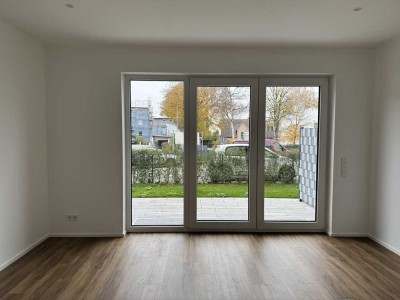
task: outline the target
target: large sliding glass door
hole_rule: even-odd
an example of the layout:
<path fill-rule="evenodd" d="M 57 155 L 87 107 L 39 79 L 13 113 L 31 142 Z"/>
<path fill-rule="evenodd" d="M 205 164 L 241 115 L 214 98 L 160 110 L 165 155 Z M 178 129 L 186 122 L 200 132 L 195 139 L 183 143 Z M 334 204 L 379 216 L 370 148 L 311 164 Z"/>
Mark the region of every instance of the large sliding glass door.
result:
<path fill-rule="evenodd" d="M 124 83 L 125 97 L 125 138 L 127 181 L 127 228 L 132 231 L 247 230 L 257 231 L 276 230 L 324 230 L 324 206 L 326 162 L 327 103 L 327 80 L 323 78 L 303 78 L 215 77 L 132 75 L 126 75 Z"/>

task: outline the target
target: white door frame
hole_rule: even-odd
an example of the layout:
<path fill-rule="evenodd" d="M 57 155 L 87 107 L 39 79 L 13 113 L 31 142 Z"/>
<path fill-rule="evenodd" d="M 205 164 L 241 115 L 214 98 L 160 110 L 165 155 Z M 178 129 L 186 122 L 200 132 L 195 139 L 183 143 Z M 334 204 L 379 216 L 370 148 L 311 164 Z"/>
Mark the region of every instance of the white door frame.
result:
<path fill-rule="evenodd" d="M 184 221 L 184 225 L 166 226 L 132 226 L 132 209 L 131 154 L 131 115 L 130 108 L 131 104 L 130 85 L 130 81 L 180 81 L 184 83 L 184 169 L 184 174 L 189 174 L 189 144 L 185 141 L 189 140 L 189 118 L 186 117 L 189 112 L 188 101 L 189 103 L 189 77 L 184 74 L 173 74 L 123 73 L 122 87 L 123 103 L 122 101 L 123 111 L 123 126 L 124 172 L 124 192 L 125 214 L 125 224 L 127 232 L 184 232 L 188 229 L 187 225 L 189 221 L 189 209 L 188 204 L 189 185 L 183 175 L 184 195 L 184 201 L 183 205 Z"/>
<path fill-rule="evenodd" d="M 227 74 L 221 75 L 199 74 L 163 74 L 141 73 L 122 73 L 123 141 L 123 160 L 125 225 L 127 232 L 175 232 L 208 231 L 262 232 L 277 231 L 301 231 L 305 232 L 324 231 L 325 227 L 325 212 L 326 194 L 325 179 L 327 175 L 328 107 L 328 76 L 292 75 L 244 75 Z M 130 80 L 157 81 L 184 81 L 184 170 L 184 220 L 184 224 L 180 226 L 132 226 L 131 165 Z M 278 86 L 320 86 L 319 131 L 318 166 L 317 213 L 317 222 L 264 222 L 264 142 L 261 143 L 257 141 L 264 141 L 265 123 L 265 89 L 267 85 Z M 249 186 L 249 221 L 196 221 L 196 181 L 196 131 L 197 125 L 196 112 L 196 90 L 198 85 L 217 86 L 251 86 L 250 129 L 250 159 L 249 170 L 257 170 L 257 172 L 250 171 Z"/>
<path fill-rule="evenodd" d="M 257 223 L 256 219 L 257 213 L 257 196 L 256 194 L 257 174 L 256 170 L 257 166 L 257 116 L 258 102 L 258 78 L 243 78 L 231 77 L 227 78 L 213 77 L 203 77 L 201 78 L 190 78 L 190 104 L 189 108 L 190 128 L 190 138 L 189 142 L 190 148 L 190 169 L 193 171 L 189 173 L 189 183 L 190 187 L 189 198 L 190 219 L 189 224 L 189 229 L 200 229 L 215 230 L 219 229 L 228 230 L 255 229 Z M 250 135 L 249 158 L 249 176 L 248 215 L 249 217 L 247 221 L 197 221 L 197 197 L 196 193 L 197 185 L 197 173 L 196 175 L 197 158 L 197 88 L 204 86 L 210 87 L 215 86 L 238 86 L 250 87 Z"/>
<path fill-rule="evenodd" d="M 318 159 L 317 172 L 317 190 L 316 213 L 316 222 L 284 221 L 264 221 L 264 155 L 260 155 L 258 161 L 258 170 L 257 200 L 258 204 L 257 219 L 257 229 L 272 231 L 291 231 L 295 230 L 312 231 L 325 229 L 325 207 L 326 199 L 325 180 L 327 172 L 326 166 L 327 154 L 327 146 L 328 104 L 328 78 L 316 77 L 273 77 L 269 78 L 263 78 L 260 80 L 259 91 L 260 98 L 258 116 L 258 140 L 262 142 L 265 138 L 266 90 L 267 86 L 313 87 L 320 86 L 319 109 L 318 134 L 318 151 L 317 155 Z M 265 147 L 264 143 L 258 143 L 258 152 L 263 153 Z"/>

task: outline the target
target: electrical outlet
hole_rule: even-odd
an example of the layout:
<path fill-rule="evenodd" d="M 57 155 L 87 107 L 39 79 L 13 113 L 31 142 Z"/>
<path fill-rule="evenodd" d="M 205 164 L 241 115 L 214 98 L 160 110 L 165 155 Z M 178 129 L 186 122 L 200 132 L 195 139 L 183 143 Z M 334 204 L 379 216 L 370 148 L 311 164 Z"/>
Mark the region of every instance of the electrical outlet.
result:
<path fill-rule="evenodd" d="M 67 215 L 67 220 L 70 221 L 78 221 L 79 217 L 78 219 L 78 215 L 70 214 L 72 215 Z"/>

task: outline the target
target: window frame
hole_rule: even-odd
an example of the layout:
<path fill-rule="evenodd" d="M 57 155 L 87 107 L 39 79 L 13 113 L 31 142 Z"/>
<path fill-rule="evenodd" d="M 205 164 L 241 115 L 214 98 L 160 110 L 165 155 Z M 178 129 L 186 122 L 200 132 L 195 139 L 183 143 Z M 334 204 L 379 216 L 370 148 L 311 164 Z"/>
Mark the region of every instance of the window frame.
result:
<path fill-rule="evenodd" d="M 320 77 L 295 77 L 289 76 L 285 77 L 271 77 L 260 79 L 259 91 L 260 99 L 266 99 L 266 86 L 318 87 L 320 87 L 318 133 L 317 178 L 316 220 L 304 222 L 300 221 L 264 221 L 264 163 L 265 157 L 259 157 L 258 163 L 257 190 L 258 188 L 257 196 L 257 228 L 261 230 L 270 231 L 301 231 L 306 232 L 325 231 L 326 220 L 325 219 L 326 214 L 325 210 L 327 201 L 326 196 L 326 179 L 328 175 L 327 155 L 328 131 L 329 82 L 327 77 L 322 76 Z M 259 134 L 258 139 L 262 139 L 265 131 L 265 113 L 266 105 L 265 101 L 260 101 L 258 115 L 258 132 Z M 262 151 L 262 146 L 260 142 L 258 151 Z"/>
<path fill-rule="evenodd" d="M 330 164 L 327 153 L 327 143 L 330 138 L 328 130 L 328 108 L 329 104 L 328 87 L 328 75 L 293 75 L 227 74 L 215 75 L 205 74 L 137 73 L 130 73 L 122 72 L 121 77 L 122 108 L 123 154 L 123 223 L 127 232 L 184 232 L 209 231 L 267 232 L 291 231 L 314 232 L 325 232 L 325 209 L 327 205 L 325 180 L 328 176 Z M 318 158 L 318 176 L 323 176 L 323 180 L 319 179 L 318 194 L 319 199 L 318 210 L 319 222 L 303 224 L 305 222 L 278 222 L 270 223 L 260 222 L 260 212 L 264 213 L 263 204 L 261 209 L 261 197 L 260 180 L 264 179 L 260 175 L 264 167 L 264 155 L 258 156 L 263 158 L 258 161 L 257 174 L 257 225 L 253 228 L 235 228 L 229 227 L 209 228 L 196 228 L 190 225 L 189 197 L 193 189 L 190 183 L 184 183 L 184 224 L 180 226 L 132 226 L 131 173 L 131 138 L 130 80 L 145 81 L 182 81 L 184 85 L 184 141 L 184 163 L 185 181 L 190 174 L 191 150 L 188 141 L 194 138 L 190 136 L 193 124 L 189 117 L 191 115 L 190 84 L 194 78 L 213 78 L 218 81 L 222 78 L 244 78 L 258 80 L 258 114 L 256 112 L 258 140 L 263 142 L 257 142 L 257 152 L 264 153 L 265 143 L 265 119 L 261 117 L 266 113 L 260 100 L 263 96 L 262 88 L 266 83 L 279 85 L 283 83 L 292 84 L 296 86 L 314 86 L 317 82 L 321 88 L 319 139 L 320 147 Z"/>
<path fill-rule="evenodd" d="M 160 74 L 138 73 L 121 73 L 121 79 L 122 83 L 121 88 L 123 113 L 122 111 L 123 134 L 123 178 L 124 176 L 123 185 L 123 204 L 123 222 L 126 232 L 188 232 L 189 212 L 186 204 L 189 191 L 189 185 L 185 183 L 185 176 L 183 176 L 184 196 L 183 210 L 184 216 L 184 220 L 183 225 L 174 225 L 136 226 L 132 225 L 132 214 L 131 179 L 132 175 L 131 170 L 131 142 L 130 138 L 131 134 L 130 127 L 131 118 L 130 107 L 131 103 L 130 94 L 130 81 L 181 81 L 184 85 L 184 115 L 188 114 L 189 84 L 189 76 L 181 74 Z M 187 142 L 184 145 L 184 175 L 189 171 L 189 146 Z M 189 118 L 184 117 L 184 140 L 189 140 Z"/>

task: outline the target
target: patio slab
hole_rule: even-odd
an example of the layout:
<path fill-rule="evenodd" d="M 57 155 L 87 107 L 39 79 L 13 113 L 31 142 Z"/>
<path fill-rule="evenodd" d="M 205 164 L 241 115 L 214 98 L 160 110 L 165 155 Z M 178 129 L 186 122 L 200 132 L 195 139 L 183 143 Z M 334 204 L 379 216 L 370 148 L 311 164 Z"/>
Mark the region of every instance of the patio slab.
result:
<path fill-rule="evenodd" d="M 183 198 L 132 198 L 132 224 L 137 226 L 144 225 L 183 225 Z M 242 221 L 248 219 L 247 209 L 248 207 L 248 198 L 198 198 L 198 220 L 208 220 L 212 221 L 219 220 L 229 220 Z M 265 203 L 264 215 L 265 221 L 315 221 L 315 209 L 307 204 L 296 199 L 284 198 L 264 198 Z"/>

